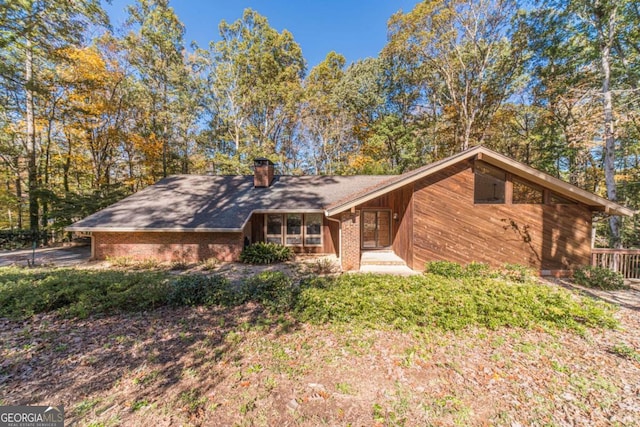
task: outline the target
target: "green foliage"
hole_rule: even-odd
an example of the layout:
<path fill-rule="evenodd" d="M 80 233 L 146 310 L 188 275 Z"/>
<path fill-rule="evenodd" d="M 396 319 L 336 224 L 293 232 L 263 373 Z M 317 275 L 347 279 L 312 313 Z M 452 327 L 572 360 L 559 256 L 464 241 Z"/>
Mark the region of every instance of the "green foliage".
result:
<path fill-rule="evenodd" d="M 244 301 L 239 292 L 233 288 L 227 279 L 221 276 L 189 275 L 182 275 L 171 283 L 170 289 L 167 300 L 170 305 L 179 306 L 218 305 L 229 306 L 236 305 Z"/>
<path fill-rule="evenodd" d="M 46 231 L 34 232 L 30 230 L 0 230 L 0 249 L 11 250 L 22 248 L 31 248 L 34 241 L 39 242 L 44 242 L 51 238 L 50 234 Z"/>
<path fill-rule="evenodd" d="M 178 271 L 183 271 L 188 269 L 189 267 L 189 263 L 185 260 L 176 260 L 171 263 L 170 268 L 171 270 Z"/>
<path fill-rule="evenodd" d="M 605 290 L 610 290 L 627 289 L 630 287 L 624 283 L 624 279 L 622 275 L 609 269 L 597 266 L 584 266 L 576 269 L 573 276 L 574 280 L 577 284 L 593 288 Z"/>
<path fill-rule="evenodd" d="M 291 248 L 285 246 L 272 243 L 261 242 L 257 242 L 245 248 L 240 256 L 240 260 L 245 263 L 252 264 L 268 264 L 287 261 L 293 258 L 294 254 Z"/>
<path fill-rule="evenodd" d="M 532 283 L 515 283 L 493 278 L 474 278 L 452 279 L 430 274 L 421 276 L 399 277 L 384 275 L 354 275 L 310 280 L 302 285 L 296 308 L 297 317 L 301 320 L 317 323 L 354 323 L 375 328 L 394 328 L 405 330 L 436 327 L 445 330 L 455 330 L 476 326 L 493 329 L 501 327 L 515 327 L 532 328 L 538 326 L 570 329 L 580 331 L 585 327 L 614 327 L 616 322 L 611 313 L 612 306 L 586 298 L 575 299 L 568 291 Z"/>
<path fill-rule="evenodd" d="M 446 261 L 430 261 L 425 264 L 425 272 L 449 278 L 462 278 L 464 275 L 464 271 L 463 267 L 459 264 L 454 262 Z"/>
<path fill-rule="evenodd" d="M 109 314 L 121 311 L 135 312 L 153 309 L 166 304 L 167 290 L 166 275 L 156 272 L 97 271 L 65 269 L 32 269 L 0 268 L 0 316 L 19 318 L 26 318 L 38 313 L 57 311 L 67 315 L 84 318 L 90 315 Z"/>
<path fill-rule="evenodd" d="M 465 277 L 490 277 L 494 275 L 489 265 L 485 263 L 482 263 L 473 261 L 466 266 L 464 270 Z"/>
<path fill-rule="evenodd" d="M 626 359 L 640 363 L 640 352 L 636 351 L 635 349 L 624 343 L 618 343 L 611 347 L 610 352 L 619 356 Z"/>
<path fill-rule="evenodd" d="M 71 192 L 66 192 L 63 196 L 59 196 L 51 191 L 43 192 L 43 197 L 45 197 L 50 201 L 52 209 L 51 214 L 53 221 L 52 228 L 55 230 L 61 230 L 72 223 L 104 208 L 124 198 L 130 192 L 120 183 L 110 185 L 105 185 L 100 188 L 77 193 Z"/>
<path fill-rule="evenodd" d="M 199 389 L 194 388 L 188 390 L 182 391 L 178 396 L 178 401 L 184 410 L 190 414 L 196 414 L 203 410 L 205 403 L 206 405 L 207 399 L 205 395 L 204 397 Z"/>
<path fill-rule="evenodd" d="M 317 275 L 323 275 L 335 273 L 339 269 L 335 262 L 331 258 L 327 257 L 322 257 L 314 260 L 306 264 L 305 267 L 307 272 Z"/>
<path fill-rule="evenodd" d="M 425 264 L 425 273 L 429 273 L 448 278 L 455 278 L 459 279 L 466 278 L 486 278 L 490 277 L 497 278 L 519 283 L 524 283 L 532 281 L 536 276 L 531 268 L 517 264 L 505 264 L 499 269 L 493 271 L 487 263 L 472 262 L 464 267 L 458 263 L 447 261 L 430 261 Z"/>
<path fill-rule="evenodd" d="M 125 256 L 119 256 L 115 257 L 107 257 L 106 259 L 112 267 L 126 268 L 134 266 L 136 263 L 135 259 L 133 257 Z"/>
<path fill-rule="evenodd" d="M 532 281 L 536 277 L 532 269 L 528 267 L 517 264 L 505 263 L 499 271 L 499 275 L 504 279 L 519 283 L 524 283 Z"/>
<path fill-rule="evenodd" d="M 256 302 L 260 303 L 271 312 L 282 312 L 291 308 L 295 305 L 299 292 L 299 286 L 293 283 L 290 278 L 281 272 L 267 271 L 256 275 L 246 280 L 243 287 L 243 291 L 247 298 Z"/>
<path fill-rule="evenodd" d="M 202 270 L 209 271 L 217 269 L 220 265 L 220 261 L 218 259 L 214 258 L 207 258 L 199 263 L 199 265 Z"/>

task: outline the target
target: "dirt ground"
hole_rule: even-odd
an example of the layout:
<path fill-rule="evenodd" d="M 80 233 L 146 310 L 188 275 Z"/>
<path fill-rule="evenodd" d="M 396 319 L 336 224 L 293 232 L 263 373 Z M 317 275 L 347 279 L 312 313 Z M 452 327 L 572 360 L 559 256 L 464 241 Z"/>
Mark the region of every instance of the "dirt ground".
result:
<path fill-rule="evenodd" d="M 497 330 L 471 329 L 455 333 L 436 331 L 408 333 L 347 327 L 317 326 L 295 322 L 290 316 L 271 317 L 253 303 L 232 309 L 203 308 L 166 308 L 144 313 L 70 320 L 50 313 L 22 321 L 0 319 L 0 404 L 65 405 L 66 426 L 274 426 L 412 426 L 416 425 L 503 426 L 553 425 L 558 426 L 640 426 L 640 290 L 608 292 L 585 289 L 560 281 L 546 283 L 614 302 L 620 307 L 616 314 L 621 326 L 615 330 L 589 329 L 582 335 L 567 331 L 502 328 Z M 292 262 L 264 268 L 231 263 L 220 265 L 216 271 L 236 281 L 265 269 L 277 269 L 293 275 L 305 266 Z M 97 267 L 85 261 L 84 267 Z"/>
<path fill-rule="evenodd" d="M 215 425 L 313 426 L 322 425 L 561 425 L 610 425 L 631 426 L 640 424 L 640 362 L 620 356 L 616 346 L 640 349 L 640 320 L 637 312 L 622 308 L 618 314 L 623 328 L 615 331 L 589 331 L 583 337 L 568 332 L 510 329 L 420 334 L 311 326 L 265 317 L 258 307 L 252 305 L 224 311 L 201 308 L 176 310 L 166 309 L 136 315 L 74 320 L 44 314 L 24 322 L 0 321 L 0 339 L 3 344 L 0 366 L 0 394 L 3 404 L 65 404 L 68 425 L 126 425 L 130 426 Z"/>

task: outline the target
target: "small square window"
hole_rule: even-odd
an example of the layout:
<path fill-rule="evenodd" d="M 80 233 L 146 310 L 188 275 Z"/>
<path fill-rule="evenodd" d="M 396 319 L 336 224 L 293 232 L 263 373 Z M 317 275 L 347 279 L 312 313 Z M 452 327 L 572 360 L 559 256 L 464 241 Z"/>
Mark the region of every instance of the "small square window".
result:
<path fill-rule="evenodd" d="M 506 174 L 503 170 L 496 169 L 485 164 L 477 162 L 475 166 L 474 201 L 475 203 L 484 204 L 505 204 L 505 192 Z"/>

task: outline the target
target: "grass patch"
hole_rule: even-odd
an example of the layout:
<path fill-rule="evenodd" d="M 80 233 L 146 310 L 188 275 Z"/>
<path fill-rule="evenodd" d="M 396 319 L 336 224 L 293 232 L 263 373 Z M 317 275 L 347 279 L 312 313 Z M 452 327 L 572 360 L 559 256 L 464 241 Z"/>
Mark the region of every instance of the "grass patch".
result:
<path fill-rule="evenodd" d="M 92 314 L 109 314 L 117 312 L 132 312 L 150 310 L 166 304 L 167 298 L 167 286 L 166 276 L 160 272 L 95 271 L 66 269 L 22 269 L 10 267 L 0 269 L 0 317 L 25 318 L 38 313 L 57 311 L 70 316 L 84 318 Z"/>
<path fill-rule="evenodd" d="M 503 327 L 551 327 L 583 331 L 585 327 L 615 327 L 617 323 L 612 316 L 612 306 L 589 298 L 576 296 L 565 290 L 542 285 L 532 281 L 521 283 L 510 277 L 492 277 L 486 275 L 486 268 L 478 265 L 468 268 L 464 277 L 449 277 L 433 274 L 407 277 L 353 274 L 336 277 L 310 277 L 298 285 L 282 272 L 264 272 L 248 278 L 238 287 L 221 276 L 183 275 L 169 282 L 167 272 L 99 271 L 64 269 L 34 269 L 0 268 L 0 317 L 25 318 L 38 313 L 56 311 L 65 315 L 83 318 L 87 316 L 151 310 L 164 305 L 212 305 L 233 306 L 252 301 L 262 304 L 270 313 L 292 313 L 297 320 L 315 323 L 347 324 L 373 328 L 458 330 L 476 326 L 492 329 Z"/>
<path fill-rule="evenodd" d="M 640 353 L 628 345 L 624 343 L 618 343 L 611 347 L 610 352 L 620 357 L 640 363 Z"/>
<path fill-rule="evenodd" d="M 382 275 L 365 275 L 351 274 L 335 278 L 313 279 L 303 284 L 297 303 L 297 316 L 299 320 L 315 323 L 354 323 L 375 328 L 393 328 L 404 330 L 435 327 L 444 330 L 459 330 L 467 327 L 478 326 L 493 329 L 506 326 L 527 328 L 550 327 L 583 331 L 585 326 L 613 328 L 618 324 L 612 316 L 613 307 L 608 304 L 582 297 L 574 297 L 569 291 L 533 283 L 516 283 L 494 278 L 476 277 L 457 279 L 430 274 L 421 276 L 401 277 Z"/>

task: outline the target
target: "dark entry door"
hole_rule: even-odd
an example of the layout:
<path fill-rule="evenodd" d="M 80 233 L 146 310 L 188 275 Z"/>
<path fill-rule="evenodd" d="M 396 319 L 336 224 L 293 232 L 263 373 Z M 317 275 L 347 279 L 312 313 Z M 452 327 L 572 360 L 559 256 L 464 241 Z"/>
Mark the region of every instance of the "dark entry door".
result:
<path fill-rule="evenodd" d="M 388 210 L 363 210 L 362 215 L 361 244 L 363 249 L 373 249 L 386 248 L 391 245 L 391 212 Z"/>

